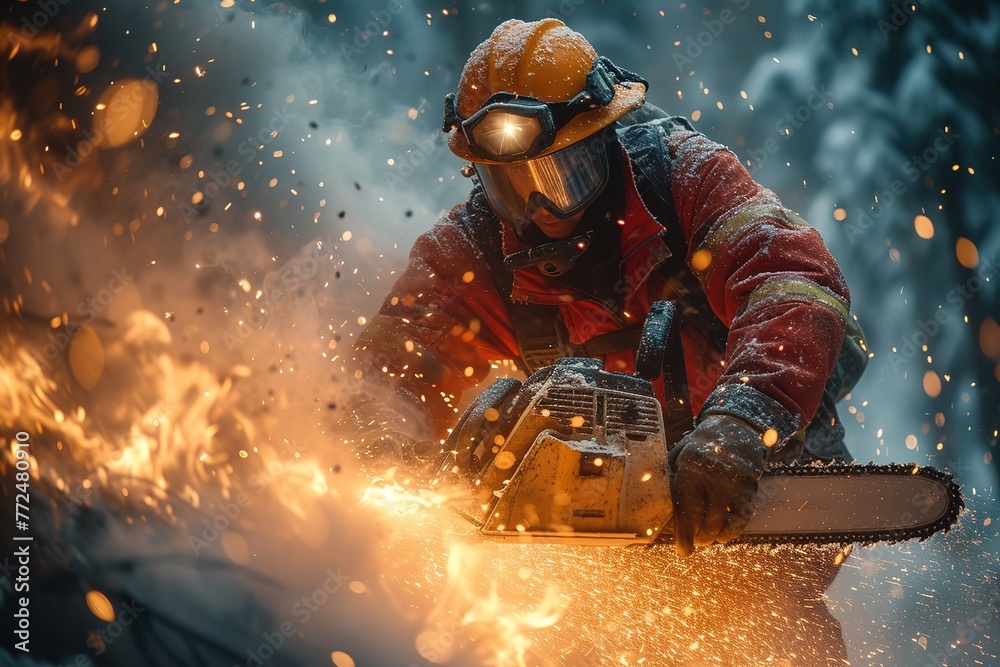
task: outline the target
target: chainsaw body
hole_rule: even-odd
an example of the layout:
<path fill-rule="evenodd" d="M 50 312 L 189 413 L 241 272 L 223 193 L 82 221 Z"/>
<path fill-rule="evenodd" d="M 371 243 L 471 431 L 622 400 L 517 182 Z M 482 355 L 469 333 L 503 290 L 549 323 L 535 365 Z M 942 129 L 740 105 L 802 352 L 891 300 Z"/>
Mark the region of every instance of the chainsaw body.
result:
<path fill-rule="evenodd" d="M 663 414 L 650 382 L 637 377 L 604 371 L 598 359 L 566 358 L 536 372 L 524 385 L 515 380 L 502 380 L 481 395 L 462 418 L 449 441 L 453 453 L 441 475 L 469 486 L 469 497 L 455 508 L 480 527 L 484 535 L 511 539 L 524 538 L 610 544 L 649 543 L 655 539 L 672 518 Z"/>

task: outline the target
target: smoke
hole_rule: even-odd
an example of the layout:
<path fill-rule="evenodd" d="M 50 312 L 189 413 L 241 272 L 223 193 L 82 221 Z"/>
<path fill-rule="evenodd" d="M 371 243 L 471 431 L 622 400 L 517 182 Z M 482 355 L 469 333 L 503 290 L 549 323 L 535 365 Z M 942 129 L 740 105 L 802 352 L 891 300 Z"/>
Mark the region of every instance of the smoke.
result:
<path fill-rule="evenodd" d="M 40 619 L 73 618 L 63 629 L 41 620 L 35 630 L 35 655 L 56 664 L 182 664 L 323 664 L 336 651 L 379 664 L 404 664 L 417 655 L 405 633 L 375 642 L 372 628 L 408 624 L 379 585 L 376 516 L 354 507 L 358 494 L 352 455 L 337 437 L 342 391 L 340 355 L 382 296 L 418 229 L 412 222 L 435 217 L 453 196 L 390 168 L 390 157 L 427 168 L 445 161 L 440 138 L 422 122 L 426 103 L 396 86 L 390 68 L 351 67 L 329 30 L 317 38 L 314 17 L 290 5 L 203 3 L 143 8 L 122 1 L 90 15 L 73 6 L 27 7 L 13 19 L 4 100 L 9 110 L 4 153 L 5 436 L 37 428 L 36 529 L 60 540 L 40 545 L 36 561 L 66 577 L 83 562 L 89 566 L 68 589 L 40 573 L 34 611 Z M 115 612 L 95 619 L 83 603 L 89 589 Z M 383 22 L 415 22 L 414 7 L 379 15 Z M 121 605 L 139 608 L 131 631 L 115 619 Z M 41 118 L 23 101 L 50 101 Z M 50 608 L 51 597 L 69 599 L 64 612 Z M 121 523 L 123 516 L 138 516 L 136 527 Z"/>

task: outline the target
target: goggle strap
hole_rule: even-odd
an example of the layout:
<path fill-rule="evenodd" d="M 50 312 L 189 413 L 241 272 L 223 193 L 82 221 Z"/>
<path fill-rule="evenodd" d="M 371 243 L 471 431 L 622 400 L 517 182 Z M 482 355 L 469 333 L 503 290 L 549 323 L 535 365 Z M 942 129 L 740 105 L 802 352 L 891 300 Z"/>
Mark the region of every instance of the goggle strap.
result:
<path fill-rule="evenodd" d="M 611 102 L 614 97 L 616 84 L 630 82 L 641 83 L 648 91 L 648 81 L 634 73 L 616 66 L 607 57 L 601 56 L 596 59 L 587 74 L 584 90 L 565 105 L 570 108 L 582 104 L 605 106 Z M 444 102 L 444 113 L 442 129 L 446 133 L 456 126 L 460 126 L 463 120 L 458 113 L 456 92 L 446 94 Z M 489 105 L 499 95 L 507 95 L 504 93 L 497 93 L 484 103 L 484 107 Z"/>
<path fill-rule="evenodd" d="M 599 57 L 595 61 L 592 67 L 588 72 L 586 76 L 585 92 L 596 102 L 601 106 L 605 106 L 610 103 L 615 94 L 615 90 L 616 78 L 612 72 L 607 66 L 611 61 L 603 62 L 605 59 Z"/>
<path fill-rule="evenodd" d="M 457 94 L 452 92 L 445 95 L 444 106 L 443 133 L 448 133 L 453 127 L 460 126 L 462 121 L 457 112 Z"/>
<path fill-rule="evenodd" d="M 648 81 L 635 73 L 615 65 L 607 58 L 602 56 L 597 59 L 606 70 L 614 75 L 615 79 L 614 83 L 623 83 L 632 82 L 642 84 L 647 91 L 649 87 Z"/>
<path fill-rule="evenodd" d="M 615 85 L 630 82 L 641 83 L 648 91 L 648 82 L 636 74 L 618 67 L 607 58 L 602 56 L 597 58 L 586 76 L 585 92 L 590 98 L 601 106 L 605 106 L 611 102 L 615 94 Z"/>

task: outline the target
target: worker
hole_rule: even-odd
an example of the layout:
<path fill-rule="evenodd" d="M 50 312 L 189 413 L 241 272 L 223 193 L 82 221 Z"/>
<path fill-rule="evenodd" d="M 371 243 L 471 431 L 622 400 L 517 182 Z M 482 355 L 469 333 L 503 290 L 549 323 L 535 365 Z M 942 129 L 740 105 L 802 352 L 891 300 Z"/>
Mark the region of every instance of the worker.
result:
<path fill-rule="evenodd" d="M 685 118 L 670 116 L 646 101 L 647 82 L 596 53 L 586 39 L 554 18 L 534 22 L 506 21 L 470 54 L 455 92 L 445 98 L 443 126 L 451 152 L 469 163 L 462 170 L 472 181 L 471 196 L 415 241 L 407 267 L 355 344 L 355 360 L 365 377 L 388 389 L 355 404 L 359 448 L 369 457 L 387 453 L 410 463 L 440 451 L 440 440 L 456 420 L 460 397 L 487 377 L 494 361 L 507 360 L 528 373 L 563 356 L 598 357 L 610 371 L 634 372 L 639 333 L 651 304 L 662 299 L 674 302 L 683 319 L 682 342 L 694 428 L 671 448 L 669 456 L 676 550 L 688 555 L 694 546 L 728 541 L 741 533 L 766 462 L 850 460 L 835 404 L 854 385 L 867 359 L 843 275 L 817 231 L 755 181 L 732 152 L 695 130 Z M 817 604 L 839 642 L 831 654 L 843 655 L 839 626 L 818 599 Z M 837 572 L 833 566 L 818 574 L 820 594 Z"/>

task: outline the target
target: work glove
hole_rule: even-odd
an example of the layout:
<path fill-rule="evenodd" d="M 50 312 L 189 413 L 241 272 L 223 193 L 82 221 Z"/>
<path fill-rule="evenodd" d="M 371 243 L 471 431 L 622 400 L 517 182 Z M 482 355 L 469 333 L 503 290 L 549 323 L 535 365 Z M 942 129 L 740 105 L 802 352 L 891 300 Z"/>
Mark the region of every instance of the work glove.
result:
<path fill-rule="evenodd" d="M 423 430 L 410 411 L 405 410 L 396 401 L 390 400 L 379 401 L 368 395 L 360 395 L 349 401 L 348 414 L 339 425 L 350 437 L 354 454 L 361 462 L 363 467 L 370 472 L 381 471 L 394 467 L 399 467 L 411 473 L 422 474 L 436 462 L 441 449 L 440 443 L 431 439 L 416 437 L 411 434 Z"/>
<path fill-rule="evenodd" d="M 692 552 L 694 544 L 707 545 L 716 541 L 724 543 L 740 535 L 750 518 L 751 506 L 769 451 L 756 428 L 742 419 L 726 414 L 713 414 L 701 421 L 695 429 L 684 436 L 669 453 L 671 491 L 675 518 L 675 547 L 680 555 L 687 556 Z"/>
<path fill-rule="evenodd" d="M 397 430 L 385 429 L 379 431 L 367 431 L 359 438 L 355 448 L 356 455 L 368 464 L 375 464 L 379 467 L 392 467 L 398 464 L 412 471 L 422 470 L 437 459 L 441 449 L 440 443 L 434 441 L 414 438 Z"/>

